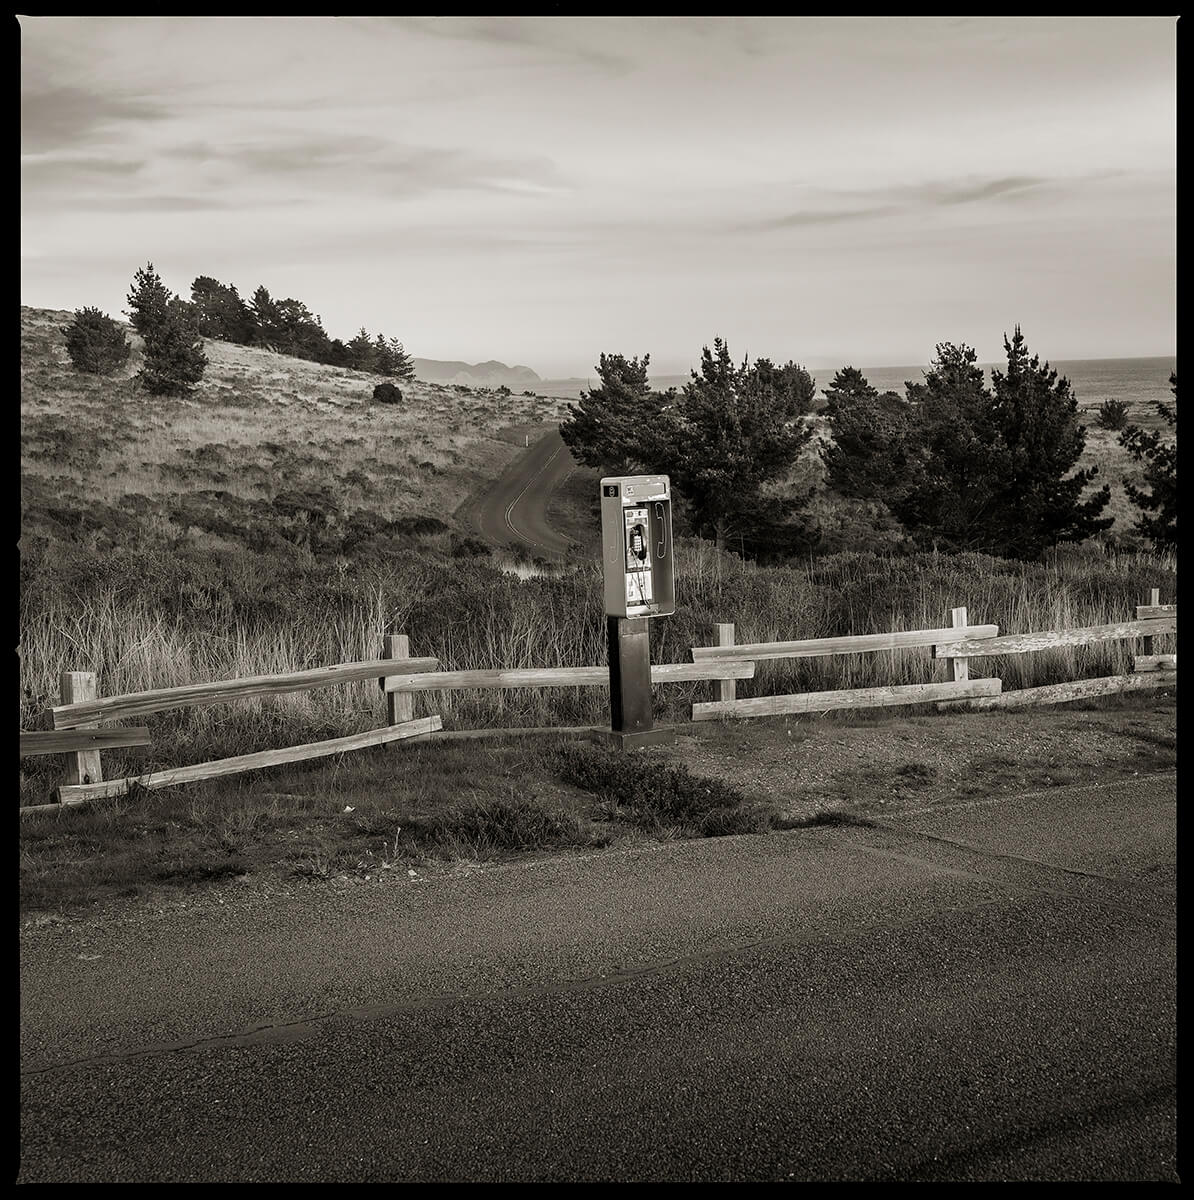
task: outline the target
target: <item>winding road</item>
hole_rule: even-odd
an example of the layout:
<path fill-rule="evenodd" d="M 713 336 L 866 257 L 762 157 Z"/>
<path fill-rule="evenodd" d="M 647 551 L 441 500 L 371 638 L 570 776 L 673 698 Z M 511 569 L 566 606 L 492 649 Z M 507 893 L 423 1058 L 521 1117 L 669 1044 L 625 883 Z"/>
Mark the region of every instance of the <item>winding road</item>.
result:
<path fill-rule="evenodd" d="M 487 542 L 496 547 L 508 547 L 512 543 L 524 545 L 534 555 L 542 557 L 564 557 L 572 544 L 569 539 L 552 528 L 547 519 L 547 506 L 553 492 L 575 468 L 576 464 L 556 428 L 540 438 L 491 485 L 465 503 L 461 511 L 470 526 Z"/>

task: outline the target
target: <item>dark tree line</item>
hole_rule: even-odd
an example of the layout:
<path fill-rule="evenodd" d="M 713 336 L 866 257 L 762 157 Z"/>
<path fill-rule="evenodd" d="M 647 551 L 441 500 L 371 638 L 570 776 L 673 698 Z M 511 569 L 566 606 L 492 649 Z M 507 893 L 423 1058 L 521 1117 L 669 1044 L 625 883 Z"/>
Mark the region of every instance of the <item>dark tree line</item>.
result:
<path fill-rule="evenodd" d="M 1085 427 L 1079 423 L 1077 402 L 1066 379 L 1030 353 L 1018 326 L 1010 342 L 1005 336 L 1006 370 L 993 370 L 990 390 L 972 348 L 942 342 L 923 381 L 906 383 L 906 397 L 890 392 L 878 395 L 857 372 L 839 373 L 827 395 L 832 444 L 823 450 L 828 484 L 841 495 L 883 502 L 917 543 L 950 551 L 974 550 L 1026 560 L 1063 541 L 1079 541 L 1110 528 L 1114 520 L 1101 515 L 1111 496 L 1107 485 L 1083 497 L 1099 471 L 1076 468 L 1085 446 Z"/>
<path fill-rule="evenodd" d="M 1114 519 L 1103 515 L 1110 498 L 1110 486 L 1092 487 L 1099 469 L 1078 467 L 1087 435 L 1068 380 L 1030 353 L 1019 327 L 1005 342 L 1006 368 L 993 371 L 989 389 L 973 348 L 942 342 L 923 381 L 905 383 L 906 395 L 876 390 L 854 366 L 839 370 L 824 394 L 831 438 L 819 446 L 831 491 L 885 507 L 914 544 L 949 551 L 976 551 L 1029 560 L 1059 543 L 1080 541 L 1109 529 Z M 814 384 L 806 371 L 792 362 L 781 368 L 764 359 L 736 366 L 719 338 L 681 391 L 655 392 L 648 385 L 648 358 L 601 355 L 598 386 L 583 394 L 559 429 L 578 461 L 614 474 L 657 472 L 670 474 L 695 533 L 763 557 L 812 546 L 817 538 L 802 511 L 809 496 L 793 486 L 794 468 L 812 435 L 804 416 L 813 408 Z M 1128 428 L 1120 439 L 1146 465 L 1147 492 L 1126 484 L 1128 495 L 1145 512 L 1138 528 L 1158 544 L 1176 544 L 1176 449 L 1157 435 Z M 1161 414 L 1175 426 L 1175 410 L 1161 404 Z"/>
<path fill-rule="evenodd" d="M 265 348 L 294 357 L 401 379 L 413 378 L 413 362 L 398 339 L 369 334 L 363 327 L 348 343 L 328 337 L 320 317 L 294 298 L 274 300 L 264 286 L 257 287 L 250 304 L 241 299 L 236 287 L 207 276 L 198 276 L 191 285 L 191 301 L 185 301 L 167 289 L 151 263 L 136 271 L 127 300 L 130 323 L 145 340 L 145 366 L 138 378 L 150 392 L 183 394 L 201 379 L 207 362 L 202 349 L 202 337 Z M 72 361 L 78 370 L 110 374 L 128 359 L 129 347 L 122 327 L 98 310 L 89 308 L 77 311 L 72 325 L 63 329 Z"/>

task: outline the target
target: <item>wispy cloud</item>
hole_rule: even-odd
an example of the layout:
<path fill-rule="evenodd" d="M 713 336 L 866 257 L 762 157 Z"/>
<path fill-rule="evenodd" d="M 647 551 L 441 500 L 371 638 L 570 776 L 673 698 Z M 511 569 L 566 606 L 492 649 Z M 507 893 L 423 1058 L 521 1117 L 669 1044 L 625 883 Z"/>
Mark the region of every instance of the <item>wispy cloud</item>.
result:
<path fill-rule="evenodd" d="M 29 187 L 78 186 L 83 183 L 106 183 L 123 184 L 144 170 L 146 163 L 143 158 L 127 159 L 86 155 L 38 156 L 28 155 L 23 157 L 21 167 L 23 185 Z"/>
<path fill-rule="evenodd" d="M 799 227 L 867 221 L 933 209 L 1018 199 L 1028 193 L 1061 182 L 1036 176 L 1009 176 L 976 181 L 932 181 L 915 185 L 892 185 L 863 190 L 817 191 L 814 195 L 821 206 L 805 208 L 727 226 L 729 232 L 758 233 Z M 837 202 L 832 206 L 824 206 L 827 199 Z"/>
<path fill-rule="evenodd" d="M 165 150 L 164 157 L 198 165 L 231 167 L 233 177 L 241 186 L 282 180 L 292 187 L 296 180 L 338 188 L 369 188 L 397 195 L 414 195 L 446 190 L 478 190 L 528 193 L 563 189 L 568 183 L 552 160 L 542 155 L 489 155 L 457 149 L 398 143 L 376 136 L 353 135 L 336 137 L 321 135 L 239 144 L 192 142 Z"/>
<path fill-rule="evenodd" d="M 503 45 L 548 51 L 560 59 L 586 63 L 614 75 L 623 74 L 637 67 L 637 60 L 630 53 L 614 51 L 603 44 L 612 32 L 612 18 L 579 19 L 566 22 L 551 19 L 495 16 L 457 17 L 400 16 L 385 18 L 397 28 L 443 38 L 469 41 L 490 45 Z"/>
<path fill-rule="evenodd" d="M 160 121 L 171 115 L 171 109 L 160 101 L 105 91 L 92 90 L 74 85 L 61 85 L 44 82 L 31 82 L 21 90 L 21 128 L 22 150 L 27 153 L 37 153 L 119 140 L 118 126 L 123 122 Z"/>

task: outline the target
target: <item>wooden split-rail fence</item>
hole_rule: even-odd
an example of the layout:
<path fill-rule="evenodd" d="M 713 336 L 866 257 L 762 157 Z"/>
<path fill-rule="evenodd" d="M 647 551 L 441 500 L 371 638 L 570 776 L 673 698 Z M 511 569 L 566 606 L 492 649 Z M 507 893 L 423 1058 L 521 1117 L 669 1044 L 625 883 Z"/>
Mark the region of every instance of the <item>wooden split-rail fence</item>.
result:
<path fill-rule="evenodd" d="M 132 788 L 156 789 L 418 738 L 506 736 L 533 733 L 584 735 L 596 732 L 587 727 L 443 731 L 441 716 L 412 717 L 415 692 L 481 688 L 608 686 L 607 666 L 440 671 L 435 657 L 410 657 L 407 635 L 387 635 L 383 658 L 286 673 L 165 688 L 100 698 L 94 673 L 69 671 L 61 676 L 61 703 L 50 710 L 53 731 L 21 732 L 21 755 L 62 754 L 69 760 L 54 804 L 23 806 L 22 813 L 40 812 L 128 793 Z M 692 704 L 693 721 L 824 712 L 835 709 L 937 703 L 938 707 L 1021 707 L 1175 684 L 1177 654 L 1154 654 L 1153 638 L 1176 633 L 1176 605 L 1161 605 L 1155 588 L 1149 604 L 1138 606 L 1135 620 L 1084 628 L 1000 636 L 997 625 L 968 623 L 966 607 L 953 608 L 949 627 L 780 642 L 735 644 L 733 623 L 715 625 L 715 646 L 693 648 L 691 663 L 652 664 L 652 684 L 713 680 L 716 699 Z M 104 781 L 100 750 L 144 748 L 152 743 L 147 727 L 100 727 L 100 722 L 125 720 L 163 711 L 317 688 L 377 678 L 387 698 L 387 724 L 364 733 Z M 945 664 L 948 679 L 935 682 L 737 699 L 736 681 L 753 678 L 757 661 L 874 652 L 926 647 Z M 1090 679 L 1005 693 L 998 678 L 969 678 L 971 658 L 1046 650 L 1116 639 L 1140 639 L 1132 675 Z"/>

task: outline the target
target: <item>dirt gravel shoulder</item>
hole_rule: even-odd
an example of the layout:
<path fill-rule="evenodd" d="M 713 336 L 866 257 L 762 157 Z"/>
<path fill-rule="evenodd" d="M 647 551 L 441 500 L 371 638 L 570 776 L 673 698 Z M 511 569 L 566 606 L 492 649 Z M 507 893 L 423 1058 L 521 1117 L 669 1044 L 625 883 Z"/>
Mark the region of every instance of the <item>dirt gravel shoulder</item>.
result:
<path fill-rule="evenodd" d="M 1126 779 L 1176 768 L 1176 696 L 1157 696 L 1145 701 L 1132 698 L 1050 709 L 897 715 L 889 712 L 853 713 L 813 718 L 775 718 L 711 723 L 698 734 L 680 731 L 675 746 L 656 750 L 661 760 L 684 764 L 695 773 L 722 780 L 760 799 L 778 802 L 787 818 L 804 819 L 829 811 L 872 816 L 1071 784 Z"/>

